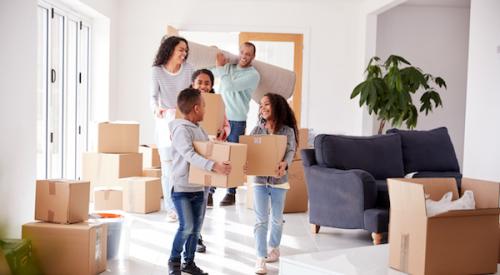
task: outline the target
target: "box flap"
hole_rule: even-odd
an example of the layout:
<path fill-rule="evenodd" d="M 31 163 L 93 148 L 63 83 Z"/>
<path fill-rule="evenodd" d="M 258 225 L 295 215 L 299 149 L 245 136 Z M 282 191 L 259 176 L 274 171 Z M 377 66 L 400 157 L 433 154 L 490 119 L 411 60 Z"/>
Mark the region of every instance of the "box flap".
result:
<path fill-rule="evenodd" d="M 488 208 L 498 208 L 499 204 L 500 196 L 499 198 L 500 190 L 500 184 L 497 182 L 488 181 L 476 179 L 467 178 L 463 178 L 461 182 L 461 188 L 462 194 L 467 190 L 471 190 L 474 194 L 475 205 L 477 209 Z"/>
<path fill-rule="evenodd" d="M 493 208 L 489 209 L 484 209 L 464 210 L 453 210 L 446 212 L 440 214 L 435 216 L 429 217 L 429 219 L 443 218 L 450 217 L 459 217 L 472 216 L 493 215 L 499 215 L 500 213 L 500 209 L 496 208 L 497 209 Z"/>

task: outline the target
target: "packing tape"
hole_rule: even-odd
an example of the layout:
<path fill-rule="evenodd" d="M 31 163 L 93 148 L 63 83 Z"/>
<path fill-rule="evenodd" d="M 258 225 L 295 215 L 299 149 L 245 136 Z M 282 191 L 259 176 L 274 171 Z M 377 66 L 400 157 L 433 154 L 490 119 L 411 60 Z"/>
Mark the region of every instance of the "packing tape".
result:
<path fill-rule="evenodd" d="M 103 235 L 102 231 L 104 230 L 104 226 L 101 224 L 95 228 L 96 233 L 95 244 L 95 261 L 96 267 L 98 266 L 100 262 L 102 257 L 103 257 L 102 253 L 101 249 L 102 250 L 101 246 L 103 245 L 102 242 L 102 235 Z"/>
<path fill-rule="evenodd" d="M 212 176 L 210 175 L 205 175 L 204 178 L 204 185 L 211 185 L 212 180 Z"/>
<path fill-rule="evenodd" d="M 211 157 L 213 153 L 213 148 L 214 144 L 212 142 L 208 142 L 207 145 L 206 151 L 206 155 L 207 157 Z"/>
<path fill-rule="evenodd" d="M 108 199 L 109 201 L 110 195 L 111 190 L 104 190 L 104 198 L 107 202 Z"/>
<path fill-rule="evenodd" d="M 409 234 L 402 234 L 401 237 L 400 257 L 400 270 L 406 273 L 408 273 L 409 252 Z"/>
<path fill-rule="evenodd" d="M 54 220 L 55 212 L 51 210 L 48 210 L 47 215 L 47 221 L 49 222 L 53 222 Z"/>
<path fill-rule="evenodd" d="M 56 195 L 56 183 L 52 181 L 49 181 L 48 183 L 49 195 Z"/>

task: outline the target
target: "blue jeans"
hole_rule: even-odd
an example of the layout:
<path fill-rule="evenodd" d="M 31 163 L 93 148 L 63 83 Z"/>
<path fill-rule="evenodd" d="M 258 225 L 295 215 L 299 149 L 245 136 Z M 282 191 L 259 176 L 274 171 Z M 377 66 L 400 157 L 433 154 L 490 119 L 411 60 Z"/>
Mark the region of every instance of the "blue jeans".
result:
<path fill-rule="evenodd" d="M 256 242 L 257 257 L 262 258 L 267 257 L 267 239 L 269 219 L 269 210 L 271 210 L 271 228 L 269 242 L 269 246 L 273 248 L 279 247 L 281 240 L 283 228 L 283 213 L 287 189 L 278 188 L 274 188 L 268 185 L 266 186 L 262 185 L 254 186 L 254 210 L 256 217 L 256 223 L 254 229 L 254 234 Z M 269 201 L 271 206 L 269 209 Z"/>
<path fill-rule="evenodd" d="M 200 234 L 200 230 L 204 218 L 205 208 L 204 192 L 172 192 L 172 199 L 178 214 L 179 223 L 179 227 L 175 235 L 169 260 L 175 262 L 180 262 L 183 249 L 185 246 L 184 255 L 183 253 L 184 262 L 188 263 L 194 261 L 196 247 Z"/>
<path fill-rule="evenodd" d="M 246 121 L 233 121 L 229 120 L 230 128 L 230 133 L 228 137 L 227 136 L 227 141 L 230 142 L 238 143 L 239 141 L 239 136 L 245 134 L 246 126 Z M 227 191 L 228 194 L 236 194 L 236 188 L 228 188 Z M 210 189 L 210 193 L 214 194 L 216 187 L 211 187 Z"/>
<path fill-rule="evenodd" d="M 162 172 L 161 181 L 162 189 L 163 193 L 164 207 L 167 212 L 171 211 L 175 211 L 175 207 L 172 201 L 171 195 L 172 191 L 172 184 L 170 180 L 170 174 L 172 162 L 168 159 L 167 155 L 168 155 L 167 151 L 170 150 L 166 147 L 161 148 L 157 148 L 160 156 L 161 166 L 161 174 Z"/>

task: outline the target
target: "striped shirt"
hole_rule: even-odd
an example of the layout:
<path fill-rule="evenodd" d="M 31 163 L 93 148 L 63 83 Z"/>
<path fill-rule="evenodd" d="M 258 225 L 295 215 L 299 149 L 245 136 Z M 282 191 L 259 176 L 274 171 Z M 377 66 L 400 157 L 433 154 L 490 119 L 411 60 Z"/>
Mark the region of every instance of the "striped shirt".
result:
<path fill-rule="evenodd" d="M 178 94 L 184 89 L 189 87 L 191 83 L 191 78 L 195 68 L 187 62 L 182 64 L 180 70 L 174 74 L 169 72 L 162 66 L 153 66 L 152 71 L 152 78 L 151 97 L 150 104 L 153 111 L 159 106 L 167 109 L 176 108 Z"/>

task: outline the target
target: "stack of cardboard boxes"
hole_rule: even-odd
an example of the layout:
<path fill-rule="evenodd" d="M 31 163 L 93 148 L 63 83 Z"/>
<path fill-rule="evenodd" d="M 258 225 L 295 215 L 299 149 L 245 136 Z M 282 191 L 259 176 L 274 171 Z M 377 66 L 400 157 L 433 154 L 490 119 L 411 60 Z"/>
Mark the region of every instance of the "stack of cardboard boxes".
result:
<path fill-rule="evenodd" d="M 36 185 L 35 218 L 38 222 L 27 223 L 22 226 L 22 238 L 31 241 L 34 261 L 43 274 L 71 274 L 92 275 L 105 271 L 107 263 L 107 228 L 105 224 L 87 221 L 88 217 L 90 183 L 86 181 L 62 180 L 37 180 Z"/>
<path fill-rule="evenodd" d="M 156 148 L 139 146 L 139 124 L 131 122 L 102 122 L 97 125 L 97 144 L 96 152 L 87 152 L 83 154 L 83 162 L 82 175 L 84 180 L 91 181 L 91 198 L 94 202 L 94 210 L 122 209 L 129 212 L 144 213 L 159 211 L 161 207 L 161 183 L 159 177 L 143 177 L 143 152 L 146 153 L 146 164 L 148 168 L 155 168 L 159 166 L 159 159 Z"/>
<path fill-rule="evenodd" d="M 249 145 L 248 169 L 247 185 L 246 204 L 247 208 L 253 209 L 253 189 L 252 185 L 254 180 L 252 175 L 265 176 L 274 176 L 276 166 L 281 160 L 285 152 L 287 140 L 285 136 L 269 135 L 263 139 L 258 136 L 240 136 L 240 142 Z M 294 159 L 288 170 L 288 177 L 290 188 L 287 192 L 285 202 L 284 213 L 306 212 L 308 208 L 308 198 L 300 150 L 308 147 L 308 129 L 302 127 L 299 131 L 299 141 Z M 270 156 L 278 156 L 271 159 Z"/>

